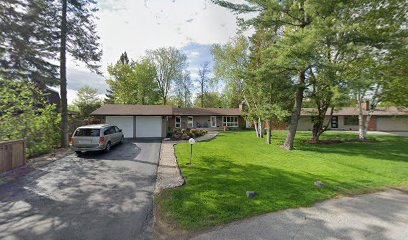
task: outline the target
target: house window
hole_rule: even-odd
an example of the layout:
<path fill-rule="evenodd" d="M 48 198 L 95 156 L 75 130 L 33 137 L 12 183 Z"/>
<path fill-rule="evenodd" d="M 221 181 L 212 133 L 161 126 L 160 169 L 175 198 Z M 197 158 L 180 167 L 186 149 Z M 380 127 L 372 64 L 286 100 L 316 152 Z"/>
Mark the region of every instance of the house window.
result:
<path fill-rule="evenodd" d="M 358 124 L 358 116 L 344 116 L 344 125 L 349 126 L 357 126 Z"/>
<path fill-rule="evenodd" d="M 175 128 L 181 128 L 181 116 L 176 116 L 175 119 Z"/>
<path fill-rule="evenodd" d="M 188 116 L 187 123 L 187 127 L 189 128 L 193 128 L 193 116 Z"/>
<path fill-rule="evenodd" d="M 234 127 L 238 127 L 238 117 L 236 116 L 224 116 L 223 119 L 223 126 Z"/>

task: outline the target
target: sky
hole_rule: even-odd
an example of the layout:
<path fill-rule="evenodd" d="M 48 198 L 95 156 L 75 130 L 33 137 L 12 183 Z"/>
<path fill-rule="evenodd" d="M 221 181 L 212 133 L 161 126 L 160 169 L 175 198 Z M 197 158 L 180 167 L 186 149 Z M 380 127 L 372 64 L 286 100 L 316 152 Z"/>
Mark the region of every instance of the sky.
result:
<path fill-rule="evenodd" d="M 105 81 L 109 76 L 106 70 L 108 65 L 116 62 L 125 50 L 130 58 L 136 60 L 145 54 L 146 50 L 172 46 L 181 50 L 187 56 L 188 68 L 193 80 L 197 78 L 199 66 L 207 61 L 211 62 L 212 58 L 209 50 L 212 44 L 224 44 L 236 35 L 238 28 L 236 22 L 236 16 L 228 10 L 214 4 L 209 0 L 98 0 L 99 10 L 97 24 L 97 30 L 103 52 L 101 66 L 102 76 L 91 73 L 83 64 L 79 63 L 68 57 L 67 71 L 68 91 L 68 103 L 71 104 L 75 100 L 77 90 L 86 85 L 96 88 L 102 98 L 108 87 Z"/>

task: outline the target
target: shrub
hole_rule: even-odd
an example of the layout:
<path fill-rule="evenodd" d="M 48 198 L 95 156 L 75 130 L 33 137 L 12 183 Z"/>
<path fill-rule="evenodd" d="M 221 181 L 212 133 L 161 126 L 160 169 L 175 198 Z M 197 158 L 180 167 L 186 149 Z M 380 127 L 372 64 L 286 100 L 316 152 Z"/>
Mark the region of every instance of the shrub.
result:
<path fill-rule="evenodd" d="M 60 117 L 56 110 L 56 107 L 46 102 L 45 96 L 40 90 L 33 86 L 24 82 L 5 80 L 0 78 L 0 108 L 0 122 L 1 126 L 0 135 L 0 140 L 8 140 L 25 139 L 26 143 L 26 150 L 28 157 L 34 157 L 51 151 L 55 148 L 59 147 L 60 133 L 59 125 L 60 121 Z"/>
<path fill-rule="evenodd" d="M 202 129 L 173 129 L 171 138 L 177 140 L 187 140 L 190 138 L 194 138 L 199 137 L 204 135 L 209 131 Z"/>

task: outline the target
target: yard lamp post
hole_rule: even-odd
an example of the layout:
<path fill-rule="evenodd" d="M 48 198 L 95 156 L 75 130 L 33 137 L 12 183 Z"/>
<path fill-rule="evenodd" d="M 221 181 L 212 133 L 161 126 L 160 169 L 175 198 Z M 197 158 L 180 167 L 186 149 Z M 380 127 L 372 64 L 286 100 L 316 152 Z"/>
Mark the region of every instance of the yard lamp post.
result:
<path fill-rule="evenodd" d="M 193 144 L 195 144 L 195 139 L 194 138 L 190 138 L 189 140 L 190 148 L 190 165 L 192 165 L 192 158 Z"/>

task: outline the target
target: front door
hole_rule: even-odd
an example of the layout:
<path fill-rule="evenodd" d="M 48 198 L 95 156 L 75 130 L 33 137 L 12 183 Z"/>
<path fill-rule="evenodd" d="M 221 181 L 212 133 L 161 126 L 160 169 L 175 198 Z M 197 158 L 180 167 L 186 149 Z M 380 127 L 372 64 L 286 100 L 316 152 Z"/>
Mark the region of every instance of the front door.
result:
<path fill-rule="evenodd" d="M 331 121 L 331 128 L 338 128 L 338 116 L 332 116 Z"/>
<path fill-rule="evenodd" d="M 211 116 L 210 119 L 210 124 L 212 128 L 215 128 L 217 124 L 216 121 L 216 116 Z"/>

